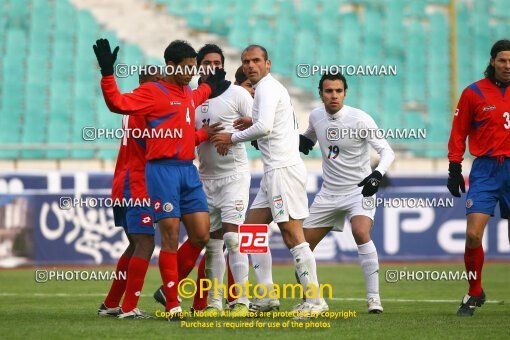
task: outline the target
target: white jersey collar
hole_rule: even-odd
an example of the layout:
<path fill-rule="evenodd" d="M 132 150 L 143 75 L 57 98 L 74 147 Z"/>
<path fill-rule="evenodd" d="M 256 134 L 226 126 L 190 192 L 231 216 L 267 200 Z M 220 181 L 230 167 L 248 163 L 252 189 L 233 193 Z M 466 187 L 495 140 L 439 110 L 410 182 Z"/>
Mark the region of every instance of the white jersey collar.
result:
<path fill-rule="evenodd" d="M 329 120 L 339 120 L 342 116 L 345 111 L 346 106 L 344 104 L 341 109 L 335 113 L 334 114 L 330 114 L 324 109 Z"/>
<path fill-rule="evenodd" d="M 268 74 L 259 80 L 259 82 L 258 82 L 254 85 L 253 86 L 254 90 L 256 90 L 256 89 L 262 82 L 272 78 L 272 76 L 269 72 Z"/>

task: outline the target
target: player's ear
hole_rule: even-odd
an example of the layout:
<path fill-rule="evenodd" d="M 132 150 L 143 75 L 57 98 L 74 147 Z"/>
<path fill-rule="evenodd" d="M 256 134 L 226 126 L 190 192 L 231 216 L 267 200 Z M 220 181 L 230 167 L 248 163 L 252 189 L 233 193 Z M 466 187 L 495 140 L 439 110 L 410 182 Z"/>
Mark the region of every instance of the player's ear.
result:
<path fill-rule="evenodd" d="M 493 68 L 495 65 L 495 59 L 491 57 L 490 60 L 490 64 Z"/>

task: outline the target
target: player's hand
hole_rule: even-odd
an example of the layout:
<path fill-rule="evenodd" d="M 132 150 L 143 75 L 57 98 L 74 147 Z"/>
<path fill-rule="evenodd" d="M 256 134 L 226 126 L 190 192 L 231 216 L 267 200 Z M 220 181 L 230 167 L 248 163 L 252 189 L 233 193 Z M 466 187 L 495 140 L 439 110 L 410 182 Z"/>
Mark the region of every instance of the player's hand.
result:
<path fill-rule="evenodd" d="M 233 144 L 231 140 L 232 133 L 217 133 L 211 138 L 211 142 L 212 142 L 215 144 Z"/>
<path fill-rule="evenodd" d="M 258 144 L 257 140 L 253 140 L 252 142 L 251 140 L 251 144 L 255 149 L 259 150 Z"/>
<path fill-rule="evenodd" d="M 303 135 L 300 134 L 299 137 L 300 138 L 299 145 L 299 151 L 306 155 L 312 150 L 315 143 L 311 140 Z"/>
<path fill-rule="evenodd" d="M 213 142 L 219 154 L 223 156 L 228 152 L 228 150 L 231 146 L 233 144 L 231 140 L 232 133 L 216 133 L 209 141 Z"/>
<path fill-rule="evenodd" d="M 226 81 L 225 78 L 226 73 L 224 69 L 216 68 L 213 74 L 208 75 L 207 79 L 205 81 L 211 88 L 212 92 L 209 98 L 214 98 L 222 94 L 229 87 L 231 83 L 230 81 Z"/>
<path fill-rule="evenodd" d="M 253 125 L 253 122 L 251 117 L 241 117 L 233 121 L 233 127 L 238 130 L 242 131 L 247 129 Z"/>
<path fill-rule="evenodd" d="M 380 183 L 382 179 L 382 175 L 378 170 L 374 171 L 361 182 L 358 184 L 358 188 L 359 187 L 363 186 L 362 194 L 364 197 L 368 197 L 374 195 L 378 190 Z"/>
<path fill-rule="evenodd" d="M 225 129 L 222 127 L 220 122 L 218 122 L 210 125 L 206 123 L 203 124 L 202 128 L 207 132 L 208 140 L 211 140 L 212 137 L 219 132 Z"/>
<path fill-rule="evenodd" d="M 462 174 L 462 170 L 461 163 L 451 162 L 449 164 L 449 175 L 447 183 L 447 187 L 451 194 L 456 197 L 461 197 L 460 192 L 465 193 L 465 183 L 464 178 Z"/>
<path fill-rule="evenodd" d="M 223 144 L 216 144 L 216 148 L 218 153 L 222 156 L 226 156 L 228 153 L 230 149 L 231 145 Z"/>
<path fill-rule="evenodd" d="M 114 71 L 114 64 L 116 60 L 118 51 L 119 51 L 119 47 L 117 45 L 112 54 L 109 42 L 107 39 L 100 39 L 96 41 L 96 45 L 93 45 L 93 49 L 101 69 L 101 74 L 104 76 L 113 75 Z"/>

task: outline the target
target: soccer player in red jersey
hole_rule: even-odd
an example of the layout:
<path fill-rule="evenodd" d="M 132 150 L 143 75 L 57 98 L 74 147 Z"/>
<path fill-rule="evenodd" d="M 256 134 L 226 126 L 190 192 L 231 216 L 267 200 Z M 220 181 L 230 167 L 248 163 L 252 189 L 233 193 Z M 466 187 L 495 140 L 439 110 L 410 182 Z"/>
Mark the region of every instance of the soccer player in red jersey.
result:
<path fill-rule="evenodd" d="M 195 107 L 214 95 L 215 91 L 220 88 L 225 76 L 225 71 L 217 69 L 194 92 L 188 85 L 193 75 L 192 68 L 196 66 L 196 52 L 187 42 L 175 40 L 166 49 L 164 55 L 168 72 L 160 82 L 143 84 L 131 93 L 121 94 L 118 89 L 113 74 L 113 68 L 119 47 L 112 52 L 109 43 L 106 39 L 99 39 L 93 47 L 100 66 L 102 75 L 101 85 L 105 101 L 110 111 L 126 115 L 143 116 L 151 133 L 147 140 L 146 163 L 146 178 L 147 188 L 154 214 L 154 221 L 158 223 L 161 233 L 161 249 L 159 259 L 159 265 L 166 297 L 166 310 L 170 312 L 170 320 L 177 319 L 182 311 L 177 298 L 177 289 L 179 280 L 187 276 L 192 269 L 202 249 L 209 239 L 209 218 L 207 202 L 196 168 L 192 162 L 195 156 L 195 145 L 207 139 L 214 131 L 213 127 L 199 129 L 195 134 Z M 177 252 L 179 241 L 179 228 L 181 219 L 185 225 L 190 241 Z"/>
<path fill-rule="evenodd" d="M 146 128 L 144 117 L 134 117 L 124 116 L 122 123 L 125 134 L 121 141 L 114 174 L 112 190 L 112 197 L 113 201 L 132 200 L 133 206 L 117 206 L 113 207 L 115 225 L 123 227 L 129 241 L 129 245 L 119 260 L 116 268 L 117 276 L 112 283 L 110 290 L 105 300 L 98 310 L 98 316 L 117 316 L 121 318 L 143 318 L 147 316 L 136 307 L 143 286 L 144 280 L 154 248 L 154 226 L 151 206 L 143 206 L 143 203 L 148 201 L 148 195 L 145 183 L 145 140 L 132 138 L 128 132 L 137 129 L 141 131 Z M 157 81 L 161 79 L 161 75 L 140 74 L 139 79 L 140 85 L 146 82 Z M 119 307 L 121 298 L 124 294 L 123 307 Z M 123 275 L 127 275 L 127 279 L 123 279 Z"/>
<path fill-rule="evenodd" d="M 482 237 L 489 218 L 494 215 L 495 206 L 499 201 L 501 217 L 507 219 L 510 215 L 510 92 L 507 88 L 510 84 L 510 40 L 499 40 L 492 46 L 490 53 L 490 61 L 485 72 L 485 78 L 470 85 L 463 91 L 453 118 L 453 124 L 448 147 L 449 168 L 448 189 L 453 196 L 460 197 L 460 190 L 465 193 L 465 184 L 461 169 L 461 164 L 466 147 L 466 137 L 469 137 L 469 151 L 476 158 L 473 163 L 469 179 L 469 189 L 466 202 L 467 226 L 464 259 L 466 270 L 475 277 L 469 279 L 469 292 L 463 299 L 457 312 L 458 316 L 472 316 L 476 307 L 483 305 L 486 299 L 481 283 L 484 254 L 482 246 Z"/>

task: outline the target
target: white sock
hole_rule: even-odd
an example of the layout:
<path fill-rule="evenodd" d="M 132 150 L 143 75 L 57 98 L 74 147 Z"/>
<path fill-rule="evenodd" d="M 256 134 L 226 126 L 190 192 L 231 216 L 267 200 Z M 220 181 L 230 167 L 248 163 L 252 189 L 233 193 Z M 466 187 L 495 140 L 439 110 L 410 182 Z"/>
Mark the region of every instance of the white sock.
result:
<path fill-rule="evenodd" d="M 307 242 L 303 242 L 290 250 L 294 258 L 295 267 L 299 277 L 299 279 L 306 297 L 306 292 L 311 289 L 310 285 L 314 285 L 317 293 L 317 295 L 311 298 L 306 298 L 306 301 L 310 303 L 317 304 L 321 303 L 321 298 L 319 295 L 319 286 L 317 276 L 316 267 L 316 263 L 315 258 Z"/>
<path fill-rule="evenodd" d="M 214 280 L 216 279 L 218 283 L 218 294 L 214 294 L 215 291 L 213 287 L 209 292 L 208 297 L 208 305 L 218 307 L 216 308 L 222 309 L 222 302 L 223 290 L 221 286 L 223 279 L 226 267 L 225 259 L 223 253 L 223 240 L 213 239 L 211 238 L 206 245 L 206 254 L 205 273 L 207 279 L 211 280 L 211 281 L 214 286 Z"/>
<path fill-rule="evenodd" d="M 272 257 L 270 249 L 268 247 L 268 253 L 256 254 L 251 254 L 252 266 L 253 266 L 256 278 L 256 284 L 262 284 L 266 286 L 268 293 L 273 289 L 272 266 Z M 262 289 L 258 289 L 258 295 L 263 293 Z"/>
<path fill-rule="evenodd" d="M 360 264 L 362 269 L 366 285 L 367 295 L 367 299 L 371 298 L 375 298 L 379 299 L 379 267 L 377 251 L 375 246 L 372 240 L 362 245 L 358 245 L 358 252 Z"/>
<path fill-rule="evenodd" d="M 248 306 L 250 302 L 246 296 L 247 294 L 245 285 L 248 279 L 249 267 L 249 263 L 247 254 L 241 254 L 239 248 L 239 237 L 237 232 L 228 232 L 223 235 L 228 252 L 230 269 L 234 278 L 235 284 L 240 284 L 243 288 L 241 294 L 241 296 L 237 299 L 237 303 L 242 303 Z"/>

